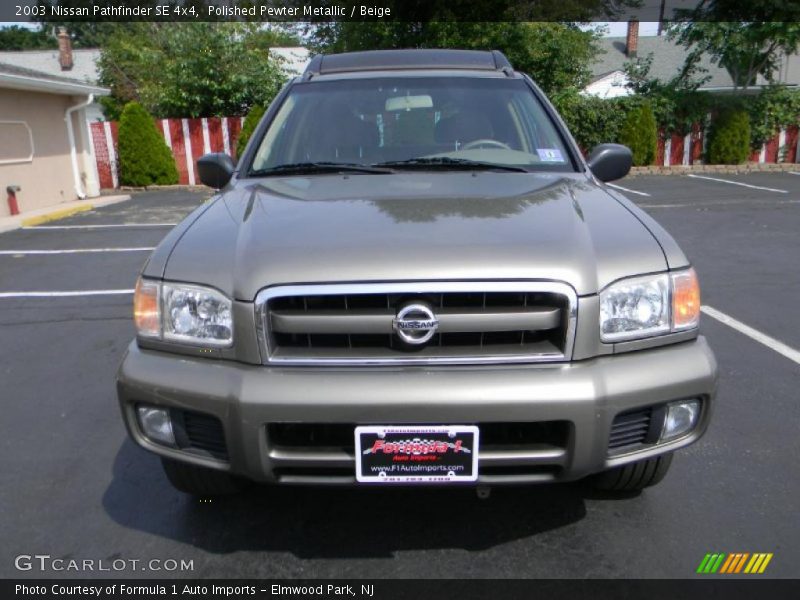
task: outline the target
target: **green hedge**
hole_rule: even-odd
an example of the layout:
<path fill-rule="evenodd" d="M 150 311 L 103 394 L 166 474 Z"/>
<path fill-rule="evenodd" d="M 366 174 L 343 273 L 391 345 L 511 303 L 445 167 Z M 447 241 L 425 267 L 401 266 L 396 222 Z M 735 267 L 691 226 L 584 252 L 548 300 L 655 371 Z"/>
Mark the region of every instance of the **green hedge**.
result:
<path fill-rule="evenodd" d="M 728 95 L 694 91 L 666 90 L 661 93 L 606 99 L 583 95 L 576 89 L 563 90 L 551 96 L 551 100 L 563 118 L 582 150 L 588 152 L 597 144 L 605 142 L 618 142 L 631 146 L 634 151 L 634 164 L 653 164 L 647 158 L 651 144 L 651 133 L 647 133 L 644 153 L 635 151 L 645 130 L 652 133 L 654 121 L 657 141 L 659 129 L 667 136 L 674 133 L 682 136 L 692 132 L 692 124 L 705 122 L 707 113 L 717 113 L 710 126 L 709 141 L 714 135 L 715 128 L 720 136 L 714 149 L 708 148 L 705 162 L 720 164 L 737 164 L 747 160 L 751 151 L 758 149 L 780 129 L 800 122 L 800 92 L 778 85 L 768 87 L 753 95 Z M 647 110 L 640 108 L 648 104 L 655 121 L 645 114 L 647 126 L 637 124 Z M 733 131 L 724 131 L 732 126 L 725 125 L 732 118 L 739 124 L 732 127 Z M 741 139 L 746 139 L 749 150 L 745 153 Z M 741 114 L 747 117 L 747 124 Z M 634 135 L 634 130 L 642 133 Z"/>
<path fill-rule="evenodd" d="M 646 166 L 652 164 L 656 158 L 658 134 L 656 120 L 650 103 L 646 102 L 629 110 L 620 132 L 619 141 L 631 149 L 633 156 L 633 165 L 638 166 Z"/>
<path fill-rule="evenodd" d="M 740 164 L 746 162 L 750 154 L 751 143 L 750 118 L 745 110 L 728 109 L 722 111 L 712 122 L 709 134 L 706 159 L 709 164 Z"/>
<path fill-rule="evenodd" d="M 168 185 L 178 183 L 178 174 L 173 156 L 159 132 L 151 115 L 139 103 L 131 102 L 125 106 L 120 117 L 118 135 L 119 184 L 131 186 Z"/>
<path fill-rule="evenodd" d="M 264 106 L 254 105 L 250 110 L 246 117 L 239 136 L 236 149 L 237 157 L 241 157 L 249 140 L 258 124 L 263 116 L 266 110 Z"/>
<path fill-rule="evenodd" d="M 554 105 L 559 112 L 579 146 L 585 152 L 590 152 L 593 147 L 601 143 L 614 142 L 619 139 L 619 133 L 625 118 L 625 106 L 628 99 L 604 99 L 593 96 L 586 96 L 581 94 L 576 90 L 570 89 L 554 94 L 551 98 Z"/>

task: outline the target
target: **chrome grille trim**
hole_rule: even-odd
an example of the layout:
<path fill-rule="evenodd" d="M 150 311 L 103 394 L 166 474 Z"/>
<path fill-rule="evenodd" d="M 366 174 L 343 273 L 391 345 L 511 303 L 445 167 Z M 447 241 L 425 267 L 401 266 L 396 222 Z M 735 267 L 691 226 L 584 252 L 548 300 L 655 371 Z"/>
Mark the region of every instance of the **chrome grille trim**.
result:
<path fill-rule="evenodd" d="M 576 327 L 578 300 L 575 290 L 566 283 L 550 281 L 481 281 L 435 282 L 418 282 L 364 283 L 289 285 L 265 288 L 258 293 L 255 301 L 256 321 L 263 364 L 289 366 L 361 366 L 506 364 L 560 362 L 569 361 L 572 356 Z M 487 292 L 538 293 L 549 293 L 561 295 L 566 299 L 566 328 L 562 352 L 518 353 L 493 354 L 489 351 L 481 356 L 432 356 L 422 357 L 410 355 L 386 357 L 308 357 L 274 356 L 270 343 L 271 336 L 268 307 L 269 301 L 276 298 L 295 296 L 349 296 L 363 294 L 422 294 L 481 293 Z M 549 318 L 546 310 L 535 317 L 545 323 Z M 464 315 L 463 311 L 453 315 L 455 327 Z M 492 314 L 492 310 L 488 308 L 485 314 Z M 342 311 L 342 316 L 346 318 L 347 312 Z M 441 317 L 447 318 L 446 310 Z"/>
<path fill-rule="evenodd" d="M 503 331 L 548 329 L 557 327 L 560 319 L 560 308 L 488 309 L 484 310 L 474 309 L 444 309 L 436 310 L 439 323 L 438 332 L 499 332 Z M 325 310 L 307 314 L 294 315 L 283 311 L 270 311 L 273 331 L 284 333 L 329 334 L 363 333 L 368 334 L 391 334 L 395 312 L 386 310 L 351 310 L 347 312 Z M 335 316 L 335 323 L 330 318 Z"/>

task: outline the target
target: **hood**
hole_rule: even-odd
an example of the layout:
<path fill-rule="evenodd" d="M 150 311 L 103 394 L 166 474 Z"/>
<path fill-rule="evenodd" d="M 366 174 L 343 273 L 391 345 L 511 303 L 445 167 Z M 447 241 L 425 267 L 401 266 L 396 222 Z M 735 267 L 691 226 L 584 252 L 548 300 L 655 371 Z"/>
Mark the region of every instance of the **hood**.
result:
<path fill-rule="evenodd" d="M 166 279 L 211 285 L 241 300 L 252 301 L 259 290 L 275 284 L 384 281 L 541 279 L 567 281 L 579 295 L 593 294 L 614 280 L 631 275 L 667 269 L 663 249 L 639 220 L 626 208 L 600 188 L 579 175 L 479 172 L 412 173 L 392 175 L 323 175 L 239 181 L 195 220 L 176 244 L 163 272 Z"/>

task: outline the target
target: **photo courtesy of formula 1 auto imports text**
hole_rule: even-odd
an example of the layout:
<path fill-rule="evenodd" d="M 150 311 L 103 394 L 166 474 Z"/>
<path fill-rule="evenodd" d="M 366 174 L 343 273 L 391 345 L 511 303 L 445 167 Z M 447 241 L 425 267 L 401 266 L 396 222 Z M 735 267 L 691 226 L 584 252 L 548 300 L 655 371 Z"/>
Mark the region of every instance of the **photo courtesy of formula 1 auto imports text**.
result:
<path fill-rule="evenodd" d="M 178 599 L 547 600 L 662 599 L 790 600 L 800 597 L 800 436 L 800 318 L 800 3 L 773 0 L 214 0 L 4 0 L 0 5 L 0 291 L 0 599 Z"/>

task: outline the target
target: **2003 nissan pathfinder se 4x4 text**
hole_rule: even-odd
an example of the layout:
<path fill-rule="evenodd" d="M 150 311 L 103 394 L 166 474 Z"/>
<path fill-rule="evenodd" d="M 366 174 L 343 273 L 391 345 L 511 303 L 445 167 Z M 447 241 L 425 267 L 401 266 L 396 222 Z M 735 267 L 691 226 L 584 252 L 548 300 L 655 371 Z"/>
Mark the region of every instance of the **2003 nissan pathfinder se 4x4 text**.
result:
<path fill-rule="evenodd" d="M 197 160 L 200 179 L 220 191 L 171 231 L 151 255 L 136 286 L 134 309 L 137 334 L 118 372 L 118 394 L 125 423 L 135 443 L 160 455 L 168 478 L 180 491 L 203 495 L 236 491 L 245 481 L 322 485 L 472 484 L 478 486 L 569 481 L 592 475 L 604 490 L 639 490 L 663 479 L 674 451 L 695 442 L 708 426 L 716 385 L 716 359 L 698 330 L 700 298 L 696 274 L 674 240 L 651 217 L 601 182 L 625 177 L 631 166 L 630 150 L 617 144 L 600 144 L 585 160 L 557 113 L 535 84 L 497 51 L 401 50 L 319 56 L 275 98 L 236 165 L 228 155 L 212 154 Z"/>

